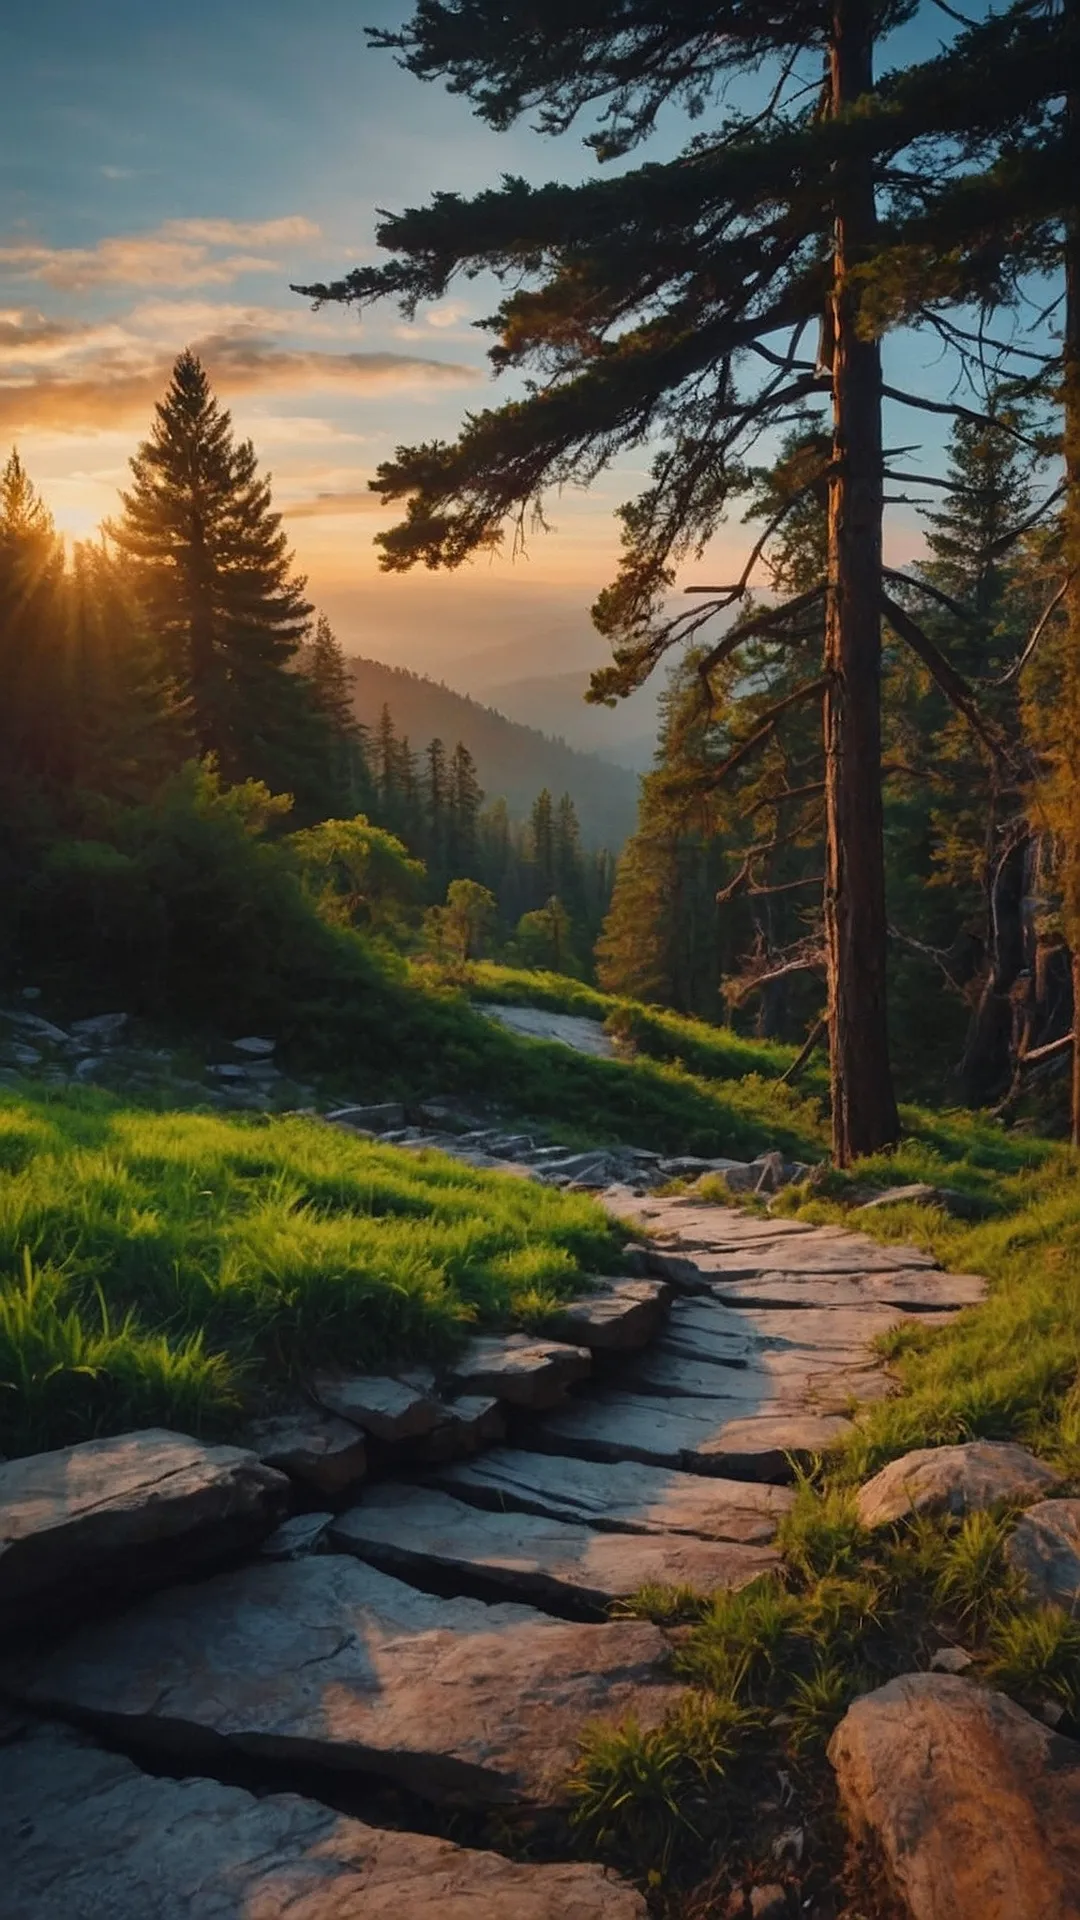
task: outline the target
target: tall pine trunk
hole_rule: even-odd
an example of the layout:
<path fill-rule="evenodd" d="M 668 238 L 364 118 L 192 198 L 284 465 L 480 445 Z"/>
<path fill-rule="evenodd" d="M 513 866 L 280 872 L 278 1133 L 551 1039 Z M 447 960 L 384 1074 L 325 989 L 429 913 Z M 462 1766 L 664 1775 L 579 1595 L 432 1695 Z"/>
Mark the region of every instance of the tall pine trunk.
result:
<path fill-rule="evenodd" d="M 1064 439 L 1066 474 L 1064 563 L 1069 576 L 1066 598 L 1067 619 L 1063 727 L 1063 762 L 1058 776 L 1067 786 L 1068 822 L 1063 850 L 1064 866 L 1063 907 L 1065 932 L 1071 951 L 1074 1035 L 1080 1034 L 1080 217 L 1074 209 L 1066 225 L 1065 256 L 1066 304 L 1063 351 Z M 1070 93 L 1067 103 L 1068 149 L 1074 169 L 1080 165 L 1080 94 Z M 1080 1146 L 1080 1041 L 1074 1039 L 1071 1108 L 1073 1146 Z"/>
<path fill-rule="evenodd" d="M 857 296 L 849 276 L 873 249 L 877 216 L 871 167 L 847 162 L 838 167 L 831 322 L 834 441 L 828 510 L 828 586 L 826 607 L 824 733 L 826 785 L 826 866 L 824 900 L 834 1159 L 841 1167 L 898 1139 L 899 1125 L 888 1054 L 886 1010 L 886 919 L 882 809 L 880 708 L 883 476 L 880 349 L 857 334 Z M 831 110 L 836 116 L 871 89 L 874 30 L 871 0 L 834 0 L 830 56 Z"/>

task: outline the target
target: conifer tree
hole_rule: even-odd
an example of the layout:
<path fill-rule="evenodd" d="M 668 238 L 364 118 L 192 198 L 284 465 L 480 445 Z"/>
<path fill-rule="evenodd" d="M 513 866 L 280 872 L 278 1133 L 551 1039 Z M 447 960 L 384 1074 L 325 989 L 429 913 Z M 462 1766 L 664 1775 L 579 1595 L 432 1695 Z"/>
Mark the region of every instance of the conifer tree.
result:
<path fill-rule="evenodd" d="M 326 731 L 330 780 L 337 794 L 337 811 L 355 812 L 370 809 L 374 796 L 367 757 L 365 731 L 354 713 L 352 676 L 342 648 L 326 616 L 319 613 L 312 631 L 299 650 L 295 661 L 311 691 L 314 707 Z"/>
<path fill-rule="evenodd" d="M 555 822 L 551 793 L 546 788 L 541 791 L 533 805 L 530 818 L 530 839 L 531 855 L 541 900 L 546 900 L 554 893 L 556 880 Z"/>
<path fill-rule="evenodd" d="M 477 858 L 478 819 L 484 796 L 478 780 L 474 758 L 464 743 L 459 741 L 455 746 L 448 768 L 447 821 L 447 865 L 453 877 L 470 877 Z"/>
<path fill-rule="evenodd" d="M 617 177 L 533 189 L 517 178 L 470 201 L 441 191 L 429 207 L 384 220 L 377 237 L 395 258 L 308 291 L 318 299 L 399 299 L 407 310 L 443 294 L 455 273 L 492 272 L 514 286 L 493 319 L 495 369 L 533 368 L 538 376 L 524 398 L 471 416 L 457 443 L 404 448 L 376 477 L 384 499 L 408 501 L 406 520 L 380 538 L 387 569 L 458 564 L 566 479 L 589 479 L 621 450 L 661 441 L 650 486 L 623 511 L 625 558 L 615 583 L 598 599 L 593 618 L 615 647 L 615 666 L 593 680 L 597 698 L 618 697 L 641 681 L 681 629 L 663 615 L 679 559 L 706 544 L 741 485 L 747 451 L 813 393 L 829 393 L 832 409 L 829 529 L 824 666 L 789 697 L 823 702 L 827 817 L 825 899 L 835 1153 L 842 1162 L 897 1138 L 885 1022 L 885 917 L 880 762 L 882 375 L 877 340 L 860 324 L 861 276 L 878 243 L 878 191 L 893 195 L 906 176 L 895 160 L 933 117 L 918 92 L 879 104 L 872 63 L 877 39 L 915 12 L 915 0 L 835 0 L 828 8 L 734 0 L 710 11 L 631 0 L 576 11 L 475 0 L 423 0 L 403 29 L 372 35 L 422 79 L 442 78 L 497 129 L 536 109 L 544 131 L 562 133 L 585 108 L 600 120 L 589 141 L 601 159 L 626 155 L 672 103 L 715 118 L 674 160 L 628 169 Z M 766 69 L 776 79 L 765 108 L 739 110 L 732 79 Z M 754 557 L 696 622 L 744 598 Z M 808 327 L 821 330 L 816 361 L 804 345 Z M 818 60 L 825 70 L 821 89 L 804 77 Z"/>
<path fill-rule="evenodd" d="M 307 633 L 311 612 L 271 498 L 269 480 L 260 475 L 252 443 L 234 440 L 230 417 L 216 401 L 198 356 L 186 350 L 178 359 L 149 437 L 131 462 L 132 486 L 122 495 L 123 515 L 108 531 L 128 558 L 152 628 L 189 703 L 199 751 L 216 755 L 223 774 L 232 780 L 254 774 L 280 786 L 283 775 L 302 773 L 305 751 L 312 752 L 312 707 L 297 676 L 287 671 Z"/>
<path fill-rule="evenodd" d="M 63 637 L 64 556 L 48 510 L 27 474 L 17 450 L 13 449 L 0 475 L 0 780 L 14 788 L 25 776 L 47 777 L 74 721 L 67 693 Z"/>

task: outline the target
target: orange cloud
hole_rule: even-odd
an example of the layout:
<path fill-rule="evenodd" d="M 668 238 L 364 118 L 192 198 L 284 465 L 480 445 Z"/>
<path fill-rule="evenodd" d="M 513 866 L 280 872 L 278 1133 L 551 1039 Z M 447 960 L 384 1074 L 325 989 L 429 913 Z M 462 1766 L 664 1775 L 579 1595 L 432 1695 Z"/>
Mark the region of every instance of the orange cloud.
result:
<path fill-rule="evenodd" d="M 147 421 L 168 380 L 176 350 L 135 337 L 118 324 L 74 325 L 9 314 L 0 317 L 0 435 L 46 429 L 77 433 L 103 431 Z M 433 386 L 461 386 L 480 377 L 477 369 L 453 362 L 388 351 L 338 353 L 315 348 L 289 348 L 241 324 L 191 341 L 225 399 L 263 393 L 286 395 L 321 389 L 349 395 L 398 392 Z"/>
<path fill-rule="evenodd" d="M 381 515 L 388 520 L 393 518 L 395 509 L 387 507 L 380 497 L 367 489 L 347 489 L 339 491 L 323 491 L 308 499 L 282 505 L 281 510 L 285 518 L 290 520 L 373 513 Z"/>
<path fill-rule="evenodd" d="M 181 288 L 228 283 L 245 273 L 279 270 L 281 261 L 258 253 L 220 251 L 232 248 L 296 248 L 319 238 L 319 228 L 301 215 L 258 222 L 189 219 L 169 221 L 149 233 L 107 236 L 90 248 L 57 248 L 26 242 L 0 247 L 0 265 L 11 277 L 40 281 L 67 292 L 112 285 L 130 285 Z"/>

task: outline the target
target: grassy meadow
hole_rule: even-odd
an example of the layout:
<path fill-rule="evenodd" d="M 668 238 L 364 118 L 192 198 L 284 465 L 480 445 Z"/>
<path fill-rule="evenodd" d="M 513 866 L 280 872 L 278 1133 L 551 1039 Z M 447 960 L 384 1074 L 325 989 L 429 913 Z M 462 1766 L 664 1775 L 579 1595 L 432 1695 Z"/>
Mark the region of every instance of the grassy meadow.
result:
<path fill-rule="evenodd" d="M 501 1326 L 536 1314 L 580 1285 L 583 1275 L 616 1265 L 620 1239 L 591 1199 L 469 1169 L 435 1153 L 416 1155 L 366 1142 L 300 1117 L 270 1119 L 140 1110 L 94 1092 L 60 1095 L 0 1093 L 0 1453 L 22 1453 L 140 1424 L 163 1423 L 194 1432 L 229 1433 L 244 1413 L 307 1368 L 328 1361 L 370 1369 L 443 1357 L 475 1326 Z"/>

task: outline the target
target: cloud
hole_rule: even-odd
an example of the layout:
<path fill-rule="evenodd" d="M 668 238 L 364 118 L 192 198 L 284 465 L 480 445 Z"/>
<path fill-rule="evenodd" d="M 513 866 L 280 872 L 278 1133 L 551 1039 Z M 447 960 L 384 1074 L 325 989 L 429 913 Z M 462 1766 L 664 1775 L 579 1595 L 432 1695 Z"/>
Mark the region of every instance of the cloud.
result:
<path fill-rule="evenodd" d="M 393 512 L 378 495 L 366 489 L 348 489 L 348 490 L 320 492 L 311 498 L 281 505 L 281 511 L 288 520 L 374 513 L 385 515 Z"/>
<path fill-rule="evenodd" d="M 260 253 L 227 251 L 233 249 L 302 247 L 319 237 L 320 229 L 304 216 L 295 215 L 259 222 L 200 219 L 170 220 L 151 232 L 106 236 L 90 248 L 52 247 L 27 241 L 0 247 L 0 270 L 14 278 L 38 281 L 67 292 L 97 287 L 125 285 L 179 288 L 227 284 L 244 274 L 281 270 L 281 259 Z"/>
<path fill-rule="evenodd" d="M 146 425 L 167 384 L 180 336 L 170 341 L 149 338 L 120 321 L 93 323 L 57 322 L 31 312 L 0 313 L 0 436 L 43 429 L 78 434 L 113 431 L 126 425 Z M 228 310 L 232 324 L 186 339 L 203 360 L 218 392 L 225 401 L 262 394 L 288 397 L 320 390 L 346 396 L 396 393 L 425 388 L 459 386 L 480 378 L 476 368 L 420 355 L 382 351 L 340 353 L 309 346 L 290 347 L 252 326 L 250 312 Z"/>

